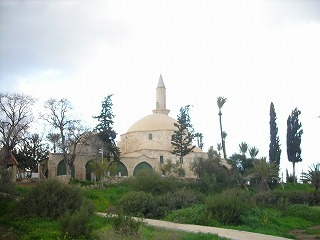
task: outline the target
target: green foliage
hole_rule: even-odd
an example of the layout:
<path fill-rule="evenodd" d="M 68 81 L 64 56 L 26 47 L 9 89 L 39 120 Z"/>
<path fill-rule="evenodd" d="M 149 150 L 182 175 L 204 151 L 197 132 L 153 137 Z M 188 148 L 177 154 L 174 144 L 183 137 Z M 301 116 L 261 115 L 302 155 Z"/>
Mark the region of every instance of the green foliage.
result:
<path fill-rule="evenodd" d="M 92 226 L 90 224 L 92 218 L 94 213 L 93 208 L 91 205 L 87 204 L 86 205 L 82 205 L 79 210 L 78 210 L 73 213 L 71 213 L 68 211 L 59 218 L 58 221 L 60 225 L 60 229 L 61 233 L 71 238 L 77 238 L 82 237 L 80 236 L 86 237 L 90 236 L 92 230 Z"/>
<path fill-rule="evenodd" d="M 91 164 L 90 164 L 93 171 L 93 172 L 97 178 L 100 182 L 100 186 L 103 187 L 103 183 L 105 179 L 106 174 L 110 166 L 108 162 L 107 161 L 99 160 L 94 160 L 96 161 L 92 161 Z"/>
<path fill-rule="evenodd" d="M 298 204 L 294 204 L 296 205 L 292 205 L 289 209 L 288 214 L 290 216 L 298 217 L 311 222 L 319 224 L 320 222 L 320 210 L 319 208 L 311 207 L 306 205 Z"/>
<path fill-rule="evenodd" d="M 300 148 L 301 141 L 301 137 L 303 133 L 303 130 L 301 129 L 302 125 L 299 120 L 299 116 L 302 112 L 296 108 L 295 108 L 289 116 L 287 120 L 287 140 L 286 138 L 287 144 L 287 151 L 288 159 L 293 165 L 293 176 L 295 176 L 295 163 L 301 162 L 302 161 L 301 154 L 301 146 Z"/>
<path fill-rule="evenodd" d="M 273 191 L 269 191 L 258 193 L 254 195 L 254 198 L 256 202 L 259 207 L 264 207 L 277 208 L 284 211 L 291 205 L 297 204 L 301 204 L 313 206 L 318 205 L 320 202 L 320 193 L 316 192 L 308 191 L 304 191 L 302 190 L 298 191 L 290 190 L 292 191 L 274 190 Z"/>
<path fill-rule="evenodd" d="M 191 207 L 175 210 L 169 213 L 165 216 L 164 220 L 177 223 L 191 224 L 202 225 L 206 225 L 207 221 L 205 214 L 204 204 L 198 204 L 198 205 L 194 205 Z"/>
<path fill-rule="evenodd" d="M 278 167 L 275 163 L 270 161 L 268 163 L 265 158 L 261 158 L 263 159 L 255 159 L 253 163 L 254 167 L 254 173 L 256 174 L 262 185 L 263 186 L 269 190 L 270 190 L 268 183 L 269 180 L 275 180 L 279 181 L 278 176 Z"/>
<path fill-rule="evenodd" d="M 30 215 L 35 215 L 41 217 L 52 219 L 56 219 L 67 211 L 69 211 L 72 213 L 79 209 L 82 203 L 83 199 L 80 191 L 77 187 L 68 185 L 61 182 L 57 180 L 49 180 L 41 182 L 29 191 L 24 198 L 20 201 L 20 205 L 19 210 L 21 214 Z"/>
<path fill-rule="evenodd" d="M 187 185 L 187 183 L 179 179 L 172 177 L 167 177 L 163 178 L 161 175 L 154 171 L 146 170 L 141 170 L 136 174 L 135 178 L 131 178 L 128 182 L 129 186 L 136 191 L 142 191 L 156 195 L 158 195 L 173 191 L 174 191 L 179 188 L 181 188 Z"/>
<path fill-rule="evenodd" d="M 92 181 L 86 180 L 81 180 L 74 178 L 70 178 L 69 183 L 69 184 L 76 185 L 83 187 L 90 186 L 96 184 Z"/>
<path fill-rule="evenodd" d="M 199 203 L 203 202 L 203 196 L 195 191 L 184 188 L 180 188 L 182 189 L 178 189 L 175 191 L 166 193 L 165 195 L 161 196 L 158 197 L 158 201 L 161 206 L 165 207 L 168 211 L 190 207 L 195 204 L 199 204 Z"/>
<path fill-rule="evenodd" d="M 140 234 L 139 231 L 143 223 L 142 221 L 133 219 L 133 218 L 129 216 L 124 216 L 123 214 L 119 214 L 113 218 L 113 227 L 116 233 L 120 235 L 127 236 L 135 237 L 139 237 Z"/>
<path fill-rule="evenodd" d="M 120 150 L 117 146 L 115 141 L 117 134 L 113 129 L 113 119 L 115 115 L 113 114 L 112 109 L 113 104 L 112 101 L 112 95 L 108 95 L 102 102 L 102 108 L 99 116 L 94 117 L 92 118 L 96 118 L 99 122 L 96 127 L 95 130 L 96 130 L 98 134 L 98 138 L 103 142 L 103 149 L 107 151 L 105 151 L 108 162 L 110 162 L 112 156 L 115 161 L 118 161 L 120 156 Z"/>
<path fill-rule="evenodd" d="M 181 164 L 177 161 L 176 163 L 173 163 L 171 159 L 169 159 L 164 163 L 160 164 L 160 171 L 166 176 L 170 176 L 168 177 L 175 176 L 179 176 L 179 169 L 181 168 Z"/>
<path fill-rule="evenodd" d="M 316 191 L 319 189 L 320 185 L 320 171 L 318 165 L 312 164 L 314 165 L 310 166 L 307 173 L 303 172 L 301 178 L 302 181 L 305 182 L 309 182 L 314 186 Z"/>
<path fill-rule="evenodd" d="M 19 164 L 18 167 L 23 170 L 27 168 L 31 170 L 32 170 L 36 169 L 39 163 L 44 160 L 48 159 L 49 155 L 49 148 L 48 144 L 44 143 L 43 140 L 39 134 L 32 134 L 26 137 L 25 137 L 23 142 L 18 150 L 19 151 L 13 151 L 13 153 Z"/>
<path fill-rule="evenodd" d="M 280 147 L 280 143 L 278 133 L 278 128 L 276 123 L 276 119 L 277 119 L 275 110 L 274 105 L 271 101 L 270 108 L 270 135 L 269 154 L 269 161 L 273 162 L 278 166 L 280 165 L 281 151 Z"/>
<path fill-rule="evenodd" d="M 138 192 L 132 191 L 134 192 L 130 192 L 120 199 L 118 203 L 118 207 L 126 214 L 138 216 L 150 216 L 153 212 L 155 208 L 155 198 L 152 194 L 143 192 L 142 191 Z"/>
<path fill-rule="evenodd" d="M 186 105 L 185 107 L 181 107 L 179 115 L 177 117 L 177 122 L 179 123 L 174 123 L 174 127 L 175 126 L 177 130 L 175 130 L 171 138 L 171 144 L 172 144 L 174 148 L 172 152 L 172 154 L 179 156 L 180 156 L 180 163 L 183 164 L 183 156 L 187 155 L 188 154 L 193 150 L 195 146 L 192 146 L 192 142 L 194 138 L 194 132 L 193 127 L 190 120 L 189 111 L 190 105 Z"/>
<path fill-rule="evenodd" d="M 208 197 L 205 203 L 205 207 L 206 213 L 208 217 L 214 219 L 223 224 L 240 224 L 240 217 L 242 213 L 254 206 L 254 202 L 251 196 L 247 191 L 239 189 L 230 189 L 224 191 L 220 194 Z"/>
<path fill-rule="evenodd" d="M 241 223 L 252 228 L 267 227 L 274 223 L 276 223 L 278 218 L 281 216 L 279 211 L 272 209 L 262 209 L 258 207 L 256 207 L 245 211 L 242 215 L 241 213 L 240 219 Z"/>

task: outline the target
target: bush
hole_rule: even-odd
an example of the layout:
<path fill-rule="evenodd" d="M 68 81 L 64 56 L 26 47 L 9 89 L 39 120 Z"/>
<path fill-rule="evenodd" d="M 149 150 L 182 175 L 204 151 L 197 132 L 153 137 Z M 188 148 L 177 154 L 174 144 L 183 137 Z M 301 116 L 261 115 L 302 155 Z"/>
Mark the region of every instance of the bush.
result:
<path fill-rule="evenodd" d="M 231 224 L 240 224 L 240 218 L 241 214 L 253 207 L 254 207 L 254 202 L 251 196 L 247 191 L 240 189 L 230 189 L 224 191 L 220 194 L 215 195 L 207 198 L 205 205 L 205 210 L 208 217 L 221 223 L 226 225 Z"/>
<path fill-rule="evenodd" d="M 289 205 L 298 204 L 306 204 L 311 206 L 318 205 L 320 202 L 320 193 L 318 192 L 302 191 L 303 190 L 297 191 L 285 191 L 275 190 L 273 191 L 268 191 L 259 193 L 255 195 L 255 199 L 258 206 L 261 207 L 266 207 L 277 208 L 283 210 L 283 208 Z"/>
<path fill-rule="evenodd" d="M 69 237 L 73 238 L 83 236 L 88 236 L 91 234 L 92 230 L 92 226 L 89 225 L 94 213 L 93 208 L 93 206 L 88 204 L 83 204 L 79 210 L 71 214 L 69 211 L 67 212 L 58 219 L 60 225 L 60 229 L 61 233 Z"/>
<path fill-rule="evenodd" d="M 320 209 L 313 207 L 312 207 L 305 205 L 297 204 L 291 206 L 288 213 L 291 216 L 298 217 L 308 221 L 311 221 L 315 223 L 320 223 Z"/>
<path fill-rule="evenodd" d="M 191 224 L 202 225 L 206 225 L 207 221 L 205 214 L 204 205 L 200 204 L 198 205 L 193 205 L 192 207 L 176 210 L 172 212 L 165 216 L 164 220 L 178 223 Z"/>
<path fill-rule="evenodd" d="M 160 202 L 162 206 L 165 206 L 169 211 L 173 210 L 180 209 L 192 206 L 192 205 L 197 204 L 203 202 L 203 197 L 200 193 L 190 190 L 183 188 L 177 190 L 173 192 L 170 192 L 164 195 L 165 196 L 160 196 L 158 202 Z"/>
<path fill-rule="evenodd" d="M 68 211 L 72 214 L 79 209 L 82 203 L 83 199 L 79 187 L 67 185 L 57 180 L 49 180 L 41 182 L 28 192 L 24 198 L 20 201 L 20 205 L 19 209 L 20 213 L 27 215 L 33 215 L 47 218 L 52 219 L 56 219 Z"/>
<path fill-rule="evenodd" d="M 129 192 L 128 194 L 121 198 L 117 205 L 120 209 L 121 210 L 126 214 L 138 216 L 143 216 L 148 217 L 152 214 L 155 209 L 155 199 L 153 195 L 149 193 L 141 192 Z"/>
<path fill-rule="evenodd" d="M 132 217 L 121 215 L 123 214 L 120 214 L 115 217 L 114 216 L 113 227 L 114 229 L 117 234 L 125 236 L 139 236 L 139 230 L 142 225 L 142 221 L 136 220 L 135 221 Z"/>
<path fill-rule="evenodd" d="M 188 183 L 184 181 L 177 178 L 171 177 L 163 177 L 159 174 L 156 172 L 152 170 L 143 170 L 139 172 L 138 172 L 135 177 L 128 180 L 128 184 L 136 191 L 143 191 L 148 193 L 152 193 L 154 195 L 159 195 L 174 191 L 180 188 L 182 188 L 188 186 Z"/>
<path fill-rule="evenodd" d="M 259 207 L 255 207 L 255 208 L 245 211 L 240 217 L 241 223 L 247 226 L 254 228 L 258 228 L 267 225 L 267 226 L 277 221 L 275 220 L 280 217 L 280 213 L 277 210 L 273 209 L 260 209 Z"/>

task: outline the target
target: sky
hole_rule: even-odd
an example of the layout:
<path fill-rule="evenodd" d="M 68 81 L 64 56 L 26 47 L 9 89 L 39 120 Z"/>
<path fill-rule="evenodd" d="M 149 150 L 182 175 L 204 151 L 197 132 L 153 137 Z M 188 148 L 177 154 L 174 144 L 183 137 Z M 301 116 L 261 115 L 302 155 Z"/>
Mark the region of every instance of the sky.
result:
<path fill-rule="evenodd" d="M 1 0 L 0 5 L 0 92 L 23 92 L 38 99 L 39 110 L 49 98 L 68 98 L 80 118 L 92 129 L 97 123 L 92 117 L 99 115 L 104 97 L 113 93 L 114 128 L 120 137 L 131 125 L 141 118 L 151 113 L 155 106 L 156 87 L 161 73 L 167 90 L 167 108 L 171 110 L 169 116 L 176 118 L 181 107 L 191 104 L 190 115 L 195 131 L 204 134 L 204 151 L 220 142 L 217 97 L 222 96 L 228 98 L 222 110 L 223 129 L 227 133 L 226 148 L 228 157 L 239 150 L 238 144 L 245 142 L 260 149 L 258 157 L 268 157 L 270 137 L 269 117 L 270 103 L 274 103 L 281 147 L 281 171 L 292 173 L 292 164 L 288 161 L 286 151 L 286 120 L 296 106 L 301 112 L 300 119 L 304 133 L 302 137 L 302 162 L 296 165 L 296 172 L 300 173 L 313 164 L 320 163 L 318 151 L 320 144 L 320 91 L 320 1 L 312 0 L 187 0 L 183 1 L 173 0 L 155 1 L 151 0 L 61 1 Z"/>

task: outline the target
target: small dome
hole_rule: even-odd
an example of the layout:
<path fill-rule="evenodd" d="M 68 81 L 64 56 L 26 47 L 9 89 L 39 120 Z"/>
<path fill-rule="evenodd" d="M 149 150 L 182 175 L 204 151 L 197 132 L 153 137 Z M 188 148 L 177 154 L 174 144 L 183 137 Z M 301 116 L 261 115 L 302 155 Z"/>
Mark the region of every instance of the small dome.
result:
<path fill-rule="evenodd" d="M 196 153 L 202 153 L 203 152 L 197 145 L 192 151 Z"/>
<path fill-rule="evenodd" d="M 173 124 L 178 122 L 174 119 L 165 114 L 153 113 L 155 114 L 148 115 L 139 120 L 131 126 L 128 130 L 128 132 L 146 131 L 165 130 L 172 130 L 172 131 L 176 130 L 176 128 Z"/>

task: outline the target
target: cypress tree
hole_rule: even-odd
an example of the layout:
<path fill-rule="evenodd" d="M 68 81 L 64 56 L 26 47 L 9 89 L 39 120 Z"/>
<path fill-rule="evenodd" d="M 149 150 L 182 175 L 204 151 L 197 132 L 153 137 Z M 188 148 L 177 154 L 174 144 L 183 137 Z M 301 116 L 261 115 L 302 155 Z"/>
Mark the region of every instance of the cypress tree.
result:
<path fill-rule="evenodd" d="M 281 152 L 278 134 L 278 128 L 276 122 L 277 117 L 276 114 L 273 102 L 271 102 L 270 107 L 270 135 L 269 154 L 269 161 L 274 162 L 278 167 L 279 169 L 280 164 Z"/>
<path fill-rule="evenodd" d="M 301 148 L 300 146 L 302 133 L 303 135 L 302 125 L 299 120 L 299 116 L 302 112 L 296 108 L 295 108 L 289 116 L 287 120 L 287 151 L 288 159 L 293 165 L 293 171 L 294 183 L 296 182 L 295 171 L 295 164 L 302 161 L 301 154 Z"/>

